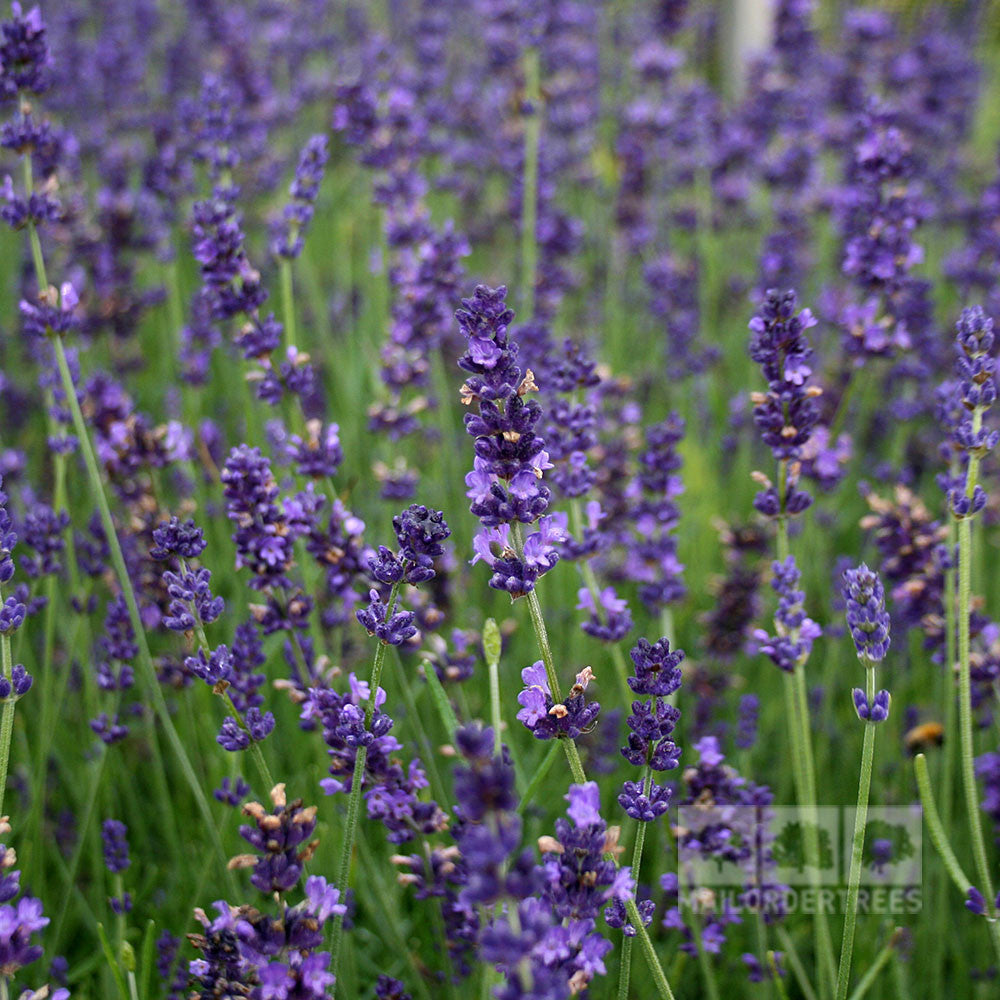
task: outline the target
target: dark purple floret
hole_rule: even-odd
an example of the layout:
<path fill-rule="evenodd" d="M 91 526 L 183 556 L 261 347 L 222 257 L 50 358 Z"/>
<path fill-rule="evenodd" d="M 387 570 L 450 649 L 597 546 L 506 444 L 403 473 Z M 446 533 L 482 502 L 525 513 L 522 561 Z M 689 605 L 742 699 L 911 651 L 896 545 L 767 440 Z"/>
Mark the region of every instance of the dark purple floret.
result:
<path fill-rule="evenodd" d="M 232 202 L 225 197 L 195 202 L 192 211 L 193 254 L 200 267 L 206 295 L 214 318 L 225 319 L 244 313 L 251 316 L 265 301 L 267 294 L 262 285 L 259 273 L 253 269 L 245 253 L 241 219 Z"/>
<path fill-rule="evenodd" d="M 0 676 L 0 701 L 13 697 L 18 698 L 26 694 L 33 684 L 33 676 L 28 673 L 22 664 L 15 664 L 12 669 L 10 679 Z"/>
<path fill-rule="evenodd" d="M 308 140 L 301 153 L 290 189 L 291 201 L 284 209 L 281 220 L 273 227 L 271 250 L 277 256 L 293 259 L 301 255 L 304 233 L 312 218 L 325 166 L 329 158 L 326 135 L 316 134 Z"/>
<path fill-rule="evenodd" d="M 128 727 L 120 723 L 116 714 L 113 718 L 102 712 L 98 717 L 92 720 L 90 724 L 91 728 L 105 744 L 112 745 L 124 739 L 129 733 Z M 2 687 L 2 681 L 0 681 L 0 687 Z"/>
<path fill-rule="evenodd" d="M 15 568 L 12 556 L 12 551 L 17 541 L 17 534 L 13 531 L 11 518 L 7 510 L 7 495 L 2 489 L 2 477 L 0 477 L 0 584 L 6 584 L 13 576 Z"/>
<path fill-rule="evenodd" d="M 27 613 L 27 606 L 12 596 L 7 598 L 0 607 L 0 635 L 9 636 L 22 626 Z"/>
<path fill-rule="evenodd" d="M 843 577 L 842 593 L 847 607 L 847 623 L 856 647 L 858 656 L 867 666 L 884 660 L 890 644 L 890 618 L 885 609 L 885 597 L 883 587 L 877 573 L 870 570 L 864 563 L 855 568 L 846 570 Z"/>
<path fill-rule="evenodd" d="M 982 916 L 987 916 L 987 905 L 986 900 L 981 891 L 976 886 L 970 886 L 967 892 L 967 898 L 965 904 L 966 908 L 975 915 Z M 1000 908 L 1000 892 L 998 894 L 994 904 L 995 908 Z"/>
<path fill-rule="evenodd" d="M 759 711 L 760 703 L 759 698 L 753 694 L 742 695 L 739 705 L 738 728 L 735 743 L 738 750 L 750 750 L 757 741 Z"/>
<path fill-rule="evenodd" d="M 287 453 L 289 457 L 295 464 L 301 476 L 316 479 L 321 479 L 334 476 L 343 460 L 343 453 L 340 441 L 339 426 L 335 423 L 324 424 L 318 420 L 309 420 L 306 425 L 306 436 L 291 435 L 288 440 Z"/>
<path fill-rule="evenodd" d="M 232 450 L 221 475 L 227 504 L 227 513 L 236 529 L 232 537 L 237 549 L 237 568 L 249 567 L 255 575 L 250 585 L 256 589 L 264 589 L 270 586 L 288 586 L 287 572 L 292 565 L 294 536 L 288 529 L 284 513 L 279 504 L 279 491 L 271 471 L 270 463 L 257 448 L 252 448 L 244 444 Z"/>
<path fill-rule="evenodd" d="M 565 515 L 558 513 L 539 519 L 538 529 L 525 539 L 522 558 L 518 556 L 512 546 L 509 523 L 493 528 L 486 528 L 473 538 L 474 555 L 472 565 L 482 559 L 493 571 L 490 581 L 490 587 L 508 592 L 515 599 L 533 590 L 538 578 L 553 567 L 560 558 L 557 546 L 568 538 Z"/>
<path fill-rule="evenodd" d="M 380 975 L 376 983 L 375 990 L 376 1000 L 412 1000 L 411 995 L 406 991 L 404 983 L 387 975 Z"/>
<path fill-rule="evenodd" d="M 199 557 L 206 547 L 202 531 L 191 518 L 183 522 L 174 515 L 152 531 L 154 546 L 150 551 L 150 557 L 160 560 L 166 559 L 173 555 L 186 559 Z"/>
<path fill-rule="evenodd" d="M 32 943 L 33 936 L 49 924 L 49 918 L 44 916 L 41 900 L 28 896 L 22 896 L 15 905 L 7 904 L 0 907 L 0 924 L 5 929 L 0 941 L 0 968 L 4 969 L 6 975 L 12 977 L 22 968 L 32 963 L 42 956 L 43 948 L 39 945 Z M 66 991 L 59 991 L 66 995 Z"/>
<path fill-rule="evenodd" d="M 286 892 L 298 882 L 303 870 L 303 863 L 311 854 L 316 844 L 308 842 L 316 827 L 316 807 L 303 808 L 301 800 L 286 801 L 283 785 L 279 784 L 271 792 L 274 808 L 268 812 L 259 802 L 246 803 L 242 811 L 253 820 L 253 825 L 247 824 L 240 827 L 240 834 L 260 857 L 242 856 L 242 865 L 253 866 L 252 884 L 263 893 Z"/>
<path fill-rule="evenodd" d="M 682 650 L 670 650 L 669 640 L 662 638 L 653 644 L 641 637 L 630 652 L 634 667 L 634 675 L 628 678 L 628 684 L 636 694 L 652 696 L 665 697 L 679 689 L 681 682 L 681 672 L 679 667 L 685 655 Z"/>
<path fill-rule="evenodd" d="M 651 783 L 647 795 L 642 781 L 625 781 L 617 800 L 626 814 L 640 822 L 650 822 L 664 815 L 669 807 L 672 795 L 670 788 Z"/>
<path fill-rule="evenodd" d="M 21 3 L 15 2 L 11 4 L 12 18 L 0 25 L 0 93 L 5 100 L 12 100 L 21 92 L 28 94 L 42 94 L 50 85 L 50 58 L 46 36 L 46 29 L 38 5 L 23 13 Z"/>
<path fill-rule="evenodd" d="M 192 571 L 182 562 L 181 573 L 164 571 L 162 578 L 171 601 L 163 620 L 165 626 L 173 631 L 186 632 L 194 630 L 197 624 L 206 625 L 215 621 L 224 611 L 224 599 L 213 595 L 210 588 L 211 574 L 208 569 L 200 568 Z"/>
<path fill-rule="evenodd" d="M 551 694 L 543 661 L 536 661 L 532 666 L 524 668 L 521 673 L 525 688 L 518 696 L 518 702 L 522 707 L 516 716 L 535 737 L 542 740 L 563 737 L 575 739 L 592 728 L 600 711 L 600 703 L 586 701 L 585 692 L 594 675 L 588 666 L 578 674 L 575 683 L 564 700 L 557 702 Z"/>
<path fill-rule="evenodd" d="M 884 722 L 888 718 L 891 698 L 887 690 L 879 690 L 876 694 L 873 701 L 869 702 L 865 692 L 859 688 L 853 688 L 853 698 L 856 711 L 861 720 L 876 723 Z"/>
<path fill-rule="evenodd" d="M 127 837 L 127 829 L 124 823 L 114 819 L 106 819 L 102 825 L 102 839 L 105 865 L 110 873 L 119 873 L 127 869 L 130 864 Z"/>
<path fill-rule="evenodd" d="M 513 396 L 521 382 L 521 371 L 516 365 L 518 347 L 508 339 L 508 328 L 515 315 L 506 305 L 506 286 L 492 289 L 484 285 L 476 287 L 472 298 L 462 300 L 462 308 L 455 312 L 460 330 L 468 342 L 467 352 L 459 359 L 459 366 L 472 376 L 466 380 L 469 395 L 487 401 L 507 400 Z"/>
<path fill-rule="evenodd" d="M 376 636 L 387 645 L 400 646 L 415 635 L 417 631 L 414 621 L 414 613 L 407 611 L 395 611 L 387 607 L 380 597 L 377 590 L 372 589 L 369 595 L 370 600 L 367 608 L 360 608 L 355 612 L 358 622 L 372 635 Z"/>
<path fill-rule="evenodd" d="M 433 561 L 445 552 L 441 544 L 451 533 L 442 512 L 431 510 L 424 506 L 414 504 L 393 518 L 393 526 L 400 548 L 400 556 L 406 564 L 406 581 L 412 585 L 431 580 L 434 576 Z"/>
<path fill-rule="evenodd" d="M 251 789 L 241 776 L 237 776 L 234 782 L 228 776 L 223 778 L 220 787 L 214 790 L 213 794 L 216 800 L 232 807 L 238 806 L 246 797 L 250 793 Z"/>
<path fill-rule="evenodd" d="M 1000 841 L 1000 752 L 993 751 L 975 758 L 975 773 L 983 785 L 983 798 L 981 802 L 981 807 L 984 813 L 992 820 L 997 840 Z"/>
<path fill-rule="evenodd" d="M 193 674 L 212 686 L 229 679 L 232 668 L 232 660 L 228 647 L 224 645 L 220 645 L 206 656 L 204 649 L 199 648 L 194 656 L 187 657 L 184 662 L 185 668 Z"/>
<path fill-rule="evenodd" d="M 677 708 L 657 698 L 644 702 L 638 701 L 632 702 L 632 713 L 625 721 L 630 731 L 628 745 L 622 749 L 623 756 L 637 768 L 648 764 L 652 769 L 661 771 L 677 767 L 680 751 L 670 738 L 681 714 Z"/>
<path fill-rule="evenodd" d="M 577 609 L 589 611 L 589 617 L 580 626 L 586 634 L 605 642 L 614 643 L 624 638 L 632 628 L 633 624 L 627 601 L 618 597 L 613 587 L 608 587 L 598 593 L 596 603 L 594 595 L 588 587 L 579 589 Z"/>
<path fill-rule="evenodd" d="M 628 937 L 635 937 L 636 929 L 627 917 L 627 911 L 624 903 L 616 897 L 604 911 L 604 918 L 609 927 L 622 930 L 624 935 Z M 651 898 L 637 902 L 637 906 L 643 926 L 649 926 L 655 911 L 655 903 Z"/>
<path fill-rule="evenodd" d="M 251 707 L 244 715 L 245 729 L 240 725 L 238 720 L 228 717 L 224 720 L 216 740 L 228 752 L 237 752 L 247 749 L 252 742 L 261 742 L 273 731 L 275 723 L 274 715 L 269 711 L 262 714 L 258 707 Z"/>
<path fill-rule="evenodd" d="M 978 305 L 964 310 L 957 324 L 955 369 L 959 384 L 949 383 L 953 392 L 955 388 L 962 408 L 957 415 L 957 426 L 950 420 L 945 421 L 952 445 L 958 452 L 980 459 L 995 448 L 1000 438 L 1000 433 L 983 425 L 983 416 L 996 400 L 996 390 L 993 321 Z M 956 518 L 972 517 L 985 507 L 987 497 L 984 489 L 965 475 L 949 492 L 950 507 Z"/>
<path fill-rule="evenodd" d="M 237 720 L 228 716 L 223 722 L 216 739 L 217 743 L 229 752 L 239 752 L 247 749 L 251 743 L 250 733 L 240 726 Z"/>
<path fill-rule="evenodd" d="M 805 614 L 803 607 L 805 593 L 797 589 L 800 573 L 793 556 L 789 555 L 784 562 L 775 561 L 772 565 L 774 575 L 771 585 L 779 597 L 779 603 L 775 616 L 777 635 L 771 636 L 762 629 L 755 630 L 754 637 L 760 650 L 769 656 L 780 669 L 787 672 L 793 672 L 797 664 L 805 662 L 811 651 L 814 640 L 823 634 L 820 626 Z"/>
<path fill-rule="evenodd" d="M 819 416 L 815 401 L 819 391 L 808 384 L 812 371 L 810 366 L 812 350 L 803 333 L 817 323 L 808 308 L 796 313 L 796 297 L 793 290 L 781 293 L 771 288 L 758 314 L 749 323 L 752 334 L 749 351 L 751 358 L 760 364 L 768 385 L 768 392 L 754 394 L 754 421 L 761 431 L 764 440 L 779 461 L 800 458 L 802 447 L 809 439 Z"/>
<path fill-rule="evenodd" d="M 65 549 L 63 533 L 69 524 L 69 515 L 65 510 L 57 514 L 52 508 L 42 503 L 35 503 L 26 511 L 22 525 L 24 544 L 34 550 L 35 555 L 22 555 L 20 561 L 25 573 L 34 580 L 44 575 L 53 575 L 59 573 L 62 567 L 61 558 Z"/>

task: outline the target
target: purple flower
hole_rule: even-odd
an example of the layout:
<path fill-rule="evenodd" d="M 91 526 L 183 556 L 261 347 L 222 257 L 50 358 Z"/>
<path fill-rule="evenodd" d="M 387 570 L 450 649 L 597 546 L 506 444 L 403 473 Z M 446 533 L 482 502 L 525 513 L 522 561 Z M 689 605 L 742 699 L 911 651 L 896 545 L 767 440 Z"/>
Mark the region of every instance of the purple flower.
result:
<path fill-rule="evenodd" d="M 626 600 L 617 597 L 613 587 L 607 587 L 598 594 L 598 600 L 595 604 L 594 596 L 589 588 L 585 587 L 578 590 L 578 600 L 577 609 L 588 610 L 590 618 L 581 625 L 584 632 L 602 641 L 614 643 L 625 637 L 632 628 L 632 620 Z"/>
<path fill-rule="evenodd" d="M 542 661 L 537 662 L 521 671 L 525 688 L 518 696 L 518 702 L 522 707 L 516 716 L 536 738 L 544 740 L 561 737 L 576 739 L 591 728 L 596 721 L 600 708 L 599 702 L 587 702 L 585 692 L 594 675 L 589 666 L 577 674 L 575 683 L 564 701 L 556 702 L 551 693 Z"/>
<path fill-rule="evenodd" d="M 128 868 L 130 864 L 127 839 L 127 829 L 124 823 L 113 819 L 106 819 L 102 825 L 102 836 L 105 867 L 113 874 L 122 872 Z"/>
<path fill-rule="evenodd" d="M 864 563 L 855 568 L 846 570 L 843 576 L 842 594 L 847 607 L 847 623 L 856 647 L 858 656 L 867 667 L 883 660 L 890 645 L 890 618 L 885 609 L 885 597 L 883 587 L 878 575 L 869 569 Z"/>
<path fill-rule="evenodd" d="M 417 634 L 413 612 L 405 611 L 393 611 L 381 599 L 377 591 L 373 589 L 369 594 L 369 604 L 367 608 L 360 608 L 355 612 L 358 622 L 372 635 L 376 636 L 387 645 L 399 646 Z"/>
<path fill-rule="evenodd" d="M 214 686 L 221 681 L 226 681 L 230 676 L 232 668 L 232 658 L 227 645 L 220 645 L 206 656 L 204 649 L 199 648 L 194 656 L 187 657 L 184 662 L 185 668 L 204 681 L 210 686 Z"/>
<path fill-rule="evenodd" d="M 0 606 L 0 635 L 9 636 L 22 626 L 26 617 L 27 609 L 25 605 L 14 597 L 8 597 Z"/>
<path fill-rule="evenodd" d="M 771 636 L 762 629 L 755 630 L 754 637 L 760 650 L 769 656 L 781 670 L 792 673 L 796 666 L 808 659 L 814 640 L 823 634 L 820 626 L 806 615 L 803 608 L 805 593 L 797 589 L 800 574 L 793 556 L 789 555 L 784 562 L 775 561 L 772 565 L 774 576 L 771 585 L 780 597 L 775 617 L 776 635 Z"/>
<path fill-rule="evenodd" d="M 22 92 L 26 94 L 40 94 L 49 88 L 50 80 L 50 58 L 46 37 L 46 28 L 38 6 L 33 6 L 25 15 L 19 2 L 14 2 L 11 6 L 12 18 L 0 25 L 0 91 L 4 99 L 11 100 Z"/>
<path fill-rule="evenodd" d="M 869 702 L 864 691 L 859 688 L 854 688 L 852 693 L 856 711 L 860 719 L 875 724 L 883 722 L 888 718 L 891 698 L 887 690 L 879 690 L 876 694 L 873 701 Z"/>
<path fill-rule="evenodd" d="M 795 313 L 796 297 L 793 290 L 781 293 L 771 288 L 760 311 L 748 324 L 752 334 L 749 351 L 751 358 L 760 364 L 768 385 L 767 394 L 754 394 L 754 421 L 778 460 L 797 458 L 818 419 L 818 412 L 813 401 L 818 392 L 806 385 L 812 369 L 808 365 L 813 353 L 803 332 L 817 323 L 809 309 Z"/>
<path fill-rule="evenodd" d="M 242 810 L 254 823 L 240 826 L 240 834 L 255 851 L 256 855 L 241 856 L 240 866 L 253 867 L 251 883 L 263 893 L 286 892 L 298 882 L 302 872 L 303 863 L 311 854 L 314 846 L 308 842 L 316 827 L 316 807 L 303 807 L 301 800 L 287 801 L 284 792 L 284 786 L 280 783 L 271 792 L 273 807 L 269 812 L 258 802 L 247 803 Z"/>
<path fill-rule="evenodd" d="M 393 518 L 393 526 L 400 548 L 400 555 L 406 567 L 406 581 L 414 585 L 432 579 L 435 574 L 433 566 L 434 560 L 443 555 L 444 550 L 441 544 L 451 533 L 442 512 L 431 510 L 424 506 L 414 504 Z"/>
<path fill-rule="evenodd" d="M 152 531 L 154 546 L 150 551 L 150 556 L 155 559 L 164 560 L 176 555 L 184 559 L 197 558 L 204 551 L 206 544 L 201 530 L 191 518 L 183 522 L 175 516 L 168 521 L 161 522 L 159 526 Z"/>
<path fill-rule="evenodd" d="M 312 218 L 325 166 L 329 157 L 326 135 L 317 134 L 310 137 L 302 151 L 297 165 L 294 179 L 290 188 L 291 201 L 284 209 L 281 220 L 273 227 L 271 251 L 277 256 L 293 259 L 300 255 L 303 245 L 303 235 Z"/>
<path fill-rule="evenodd" d="M 665 638 L 660 639 L 654 644 L 650 644 L 645 638 L 640 638 L 630 652 L 634 667 L 634 675 L 628 678 L 628 684 L 636 694 L 663 697 L 670 695 L 679 689 L 681 682 L 681 673 L 679 666 L 685 655 L 682 650 L 670 650 L 669 641 Z"/>

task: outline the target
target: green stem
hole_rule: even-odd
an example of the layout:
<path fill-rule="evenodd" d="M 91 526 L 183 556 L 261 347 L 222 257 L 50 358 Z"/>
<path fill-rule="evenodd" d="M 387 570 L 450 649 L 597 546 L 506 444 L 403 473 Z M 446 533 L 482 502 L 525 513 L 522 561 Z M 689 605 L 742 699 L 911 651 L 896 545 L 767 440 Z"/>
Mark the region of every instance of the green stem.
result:
<path fill-rule="evenodd" d="M 629 671 L 621 649 L 618 642 L 609 644 L 612 660 L 621 692 L 623 705 L 627 711 L 632 703 L 633 694 L 627 682 Z M 585 584 L 592 597 L 595 609 L 600 607 L 600 587 L 595 573 L 588 558 L 580 559 L 579 568 Z M 583 538 L 583 520 L 578 497 L 571 500 L 571 511 L 575 532 L 579 538 Z"/>
<path fill-rule="evenodd" d="M 786 929 L 779 925 L 777 929 L 778 937 L 783 947 L 790 968 L 806 1000 L 816 1000 L 816 995 L 799 955 L 793 939 Z"/>
<path fill-rule="evenodd" d="M 634 898 L 630 897 L 626 901 L 626 911 L 629 919 L 636 931 L 636 935 L 644 952 L 655 986 L 662 1000 L 674 1000 L 674 996 L 646 928 L 643 923 Z"/>
<path fill-rule="evenodd" d="M 488 665 L 491 708 L 491 718 L 494 736 L 494 753 L 499 757 L 501 753 L 502 742 L 501 733 L 502 720 L 501 703 L 501 695 L 499 673 L 499 660 L 490 656 Z"/>
<path fill-rule="evenodd" d="M 874 983 L 880 973 L 892 956 L 895 950 L 897 942 L 895 931 L 889 941 L 881 950 L 873 963 L 868 969 L 850 996 L 849 1000 L 861 1000 Z"/>
<path fill-rule="evenodd" d="M 958 522 L 959 561 L 958 630 L 959 662 L 959 692 L 960 752 L 968 822 L 972 841 L 973 853 L 977 875 L 986 903 L 989 920 L 995 922 L 997 916 L 992 882 L 979 813 L 978 793 L 974 771 L 974 753 L 970 661 L 970 606 L 972 543 L 972 519 L 966 516 Z M 976 484 L 979 460 L 975 454 L 970 454 L 966 482 L 966 496 L 972 498 Z M 979 432 L 983 412 L 977 407 L 973 413 L 972 426 L 973 433 Z"/>
<path fill-rule="evenodd" d="M 349 884 L 350 867 L 359 821 L 364 771 L 367 755 L 367 746 L 360 746 L 356 752 L 343 841 L 336 873 L 336 883 L 342 894 L 346 894 Z M 369 728 L 373 716 L 379 684 L 388 644 L 378 639 L 373 661 L 369 684 L 369 695 L 365 711 L 365 729 Z M 334 976 L 338 975 L 343 931 L 343 915 L 337 914 L 334 919 L 331 941 L 332 969 Z M 400 583 L 393 584 L 387 601 L 385 621 L 389 620 L 394 611 Z"/>
<path fill-rule="evenodd" d="M 876 723 L 869 720 L 865 724 L 857 804 L 854 827 L 843 936 L 837 982 L 836 1000 L 846 1000 L 850 979 L 850 973 L 857 915 L 857 909 L 873 761 Z M 875 697 L 875 682 L 876 670 L 874 662 L 868 662 L 866 672 L 867 703 L 872 704 Z"/>
<path fill-rule="evenodd" d="M 12 690 L 10 696 L 4 700 L 0 714 L 0 816 L 3 816 L 3 804 L 7 782 L 16 698 Z M 4 633 L 0 638 L 0 658 L 4 680 L 11 681 L 13 667 L 10 636 Z M 2 592 L 0 594 L 0 605 L 3 600 Z"/>
<path fill-rule="evenodd" d="M 956 699 L 954 669 L 956 658 L 956 637 L 957 631 L 956 608 L 956 573 L 953 566 L 945 571 L 944 578 L 945 589 L 946 659 L 944 674 L 945 713 L 944 731 L 947 735 L 945 742 L 943 760 L 942 806 L 946 827 L 950 829 L 953 809 L 954 741 L 951 734 L 955 733 Z M 954 520 L 949 517 L 948 540 L 948 551 L 954 553 L 956 541 L 956 528 Z"/>
<path fill-rule="evenodd" d="M 684 905 L 690 921 L 699 964 L 705 984 L 705 993 L 709 1000 L 719 1000 L 718 986 L 708 953 L 703 945 L 698 915 L 689 901 L 685 901 Z"/>
<path fill-rule="evenodd" d="M 282 257 L 279 268 L 282 294 L 285 342 L 286 347 L 296 346 L 296 327 L 293 292 L 293 277 L 291 261 L 287 257 Z"/>
<path fill-rule="evenodd" d="M 116 914 L 115 926 L 116 946 L 116 953 L 120 958 L 125 938 L 126 921 L 124 904 L 120 913 Z M 124 903 L 124 883 L 121 873 L 117 872 L 114 876 L 113 881 L 114 891 L 118 900 Z"/>
<path fill-rule="evenodd" d="M 619 974 L 618 995 L 618 1000 L 627 1000 L 630 980 L 633 937 L 628 935 L 623 935 L 622 954 Z M 638 886 L 647 823 L 637 820 L 637 826 L 631 868 L 631 875 Z M 651 770 L 648 764 L 644 770 L 643 783 L 643 794 L 648 797 L 650 793 L 652 778 Z"/>
<path fill-rule="evenodd" d="M 947 872 L 964 897 L 972 883 L 963 870 L 956 857 L 941 822 L 930 783 L 925 754 L 920 753 L 914 757 L 914 768 L 924 816 L 933 843 L 941 858 Z"/>
<path fill-rule="evenodd" d="M 562 690 L 555 667 L 544 618 L 536 590 L 532 589 L 526 596 L 529 612 L 546 673 L 547 679 L 553 699 L 559 698 Z M 585 783 L 586 777 L 575 742 L 567 738 L 559 740 L 563 745 L 574 781 L 578 783 Z M 523 551 L 523 542 L 520 524 L 515 522 L 512 526 L 512 536 L 519 552 Z"/>
<path fill-rule="evenodd" d="M 216 820 L 172 720 L 156 674 L 139 610 L 103 485 L 102 479 L 87 427 L 82 414 L 69 367 L 61 334 L 52 338 L 67 404 L 70 408 L 73 422 L 110 552 L 112 561 L 127 608 L 136 643 L 139 649 L 139 659 L 155 713 L 178 760 L 185 779 L 191 790 L 219 859 L 225 868 L 226 858 Z M 236 893 L 235 880 L 227 873 L 232 890 Z"/>
<path fill-rule="evenodd" d="M 539 152 L 542 122 L 540 71 L 540 55 L 537 46 L 530 46 L 525 49 L 523 57 L 524 99 L 528 107 L 524 128 L 524 155 L 521 218 L 521 276 L 522 298 L 521 321 L 530 320 L 534 315 L 537 262 L 537 246 L 536 242 Z"/>
<path fill-rule="evenodd" d="M 626 911 L 647 958 L 651 974 L 660 996 L 664 1000 L 673 1000 L 673 995 L 648 933 L 642 921 L 634 898 L 630 897 L 626 902 Z M 528 604 L 539 648 L 551 689 L 554 693 L 560 690 L 542 611 L 536 589 L 527 594 Z M 574 781 L 582 785 L 587 779 L 575 742 L 570 739 L 562 739 L 563 744 Z M 520 525 L 516 523 L 512 527 L 512 535 L 519 550 L 523 548 Z M 605 856 L 617 865 L 617 859 L 612 853 Z"/>
<path fill-rule="evenodd" d="M 804 814 L 804 843 L 812 888 L 818 892 L 820 888 L 818 835 L 817 830 L 815 768 L 812 750 L 804 663 L 796 665 L 793 675 L 785 674 L 785 694 L 797 797 L 798 803 Z M 821 998 L 829 995 L 836 978 L 836 965 L 832 941 L 826 914 L 820 907 L 815 915 L 813 926 L 817 959 L 819 966 L 819 987 Z M 776 526 L 776 548 L 778 561 L 783 562 L 790 554 L 787 516 L 784 512 L 788 481 L 788 461 L 784 460 L 778 462 L 778 491 L 781 507 Z"/>

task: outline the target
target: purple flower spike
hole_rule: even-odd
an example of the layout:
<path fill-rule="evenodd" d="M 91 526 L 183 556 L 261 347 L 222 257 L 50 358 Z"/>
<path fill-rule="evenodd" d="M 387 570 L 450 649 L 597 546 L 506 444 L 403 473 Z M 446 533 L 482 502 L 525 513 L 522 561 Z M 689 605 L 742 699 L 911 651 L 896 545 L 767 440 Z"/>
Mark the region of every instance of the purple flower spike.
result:
<path fill-rule="evenodd" d="M 843 575 L 842 594 L 847 606 L 847 623 L 856 647 L 858 657 L 867 665 L 882 662 L 890 645 L 890 618 L 885 609 L 884 589 L 877 573 L 870 570 L 864 563 L 855 568 L 846 570 Z"/>
<path fill-rule="evenodd" d="M 287 803 L 283 785 L 279 784 L 270 792 L 274 808 L 268 812 L 259 802 L 246 803 L 242 810 L 254 823 L 240 826 L 240 834 L 257 854 L 240 856 L 237 863 L 240 867 L 253 867 L 252 884 L 262 892 L 267 893 L 288 891 L 297 883 L 302 873 L 304 861 L 310 857 L 315 845 L 308 842 L 316 827 L 316 806 L 304 808 L 300 799 Z"/>
<path fill-rule="evenodd" d="M 0 677 L 0 700 L 5 700 L 11 698 L 18 698 L 24 695 L 32 687 L 33 679 L 22 664 L 16 664 L 12 669 L 11 679 Z"/>
<path fill-rule="evenodd" d="M 854 688 L 853 693 L 855 708 L 860 719 L 875 724 L 883 722 L 888 718 L 891 700 L 891 696 L 887 690 L 879 690 L 870 704 L 865 693 L 861 688 Z"/>
<path fill-rule="evenodd" d="M 777 635 L 771 636 L 762 629 L 755 630 L 754 635 L 761 651 L 768 655 L 779 668 L 786 672 L 792 672 L 798 663 L 805 662 L 811 651 L 814 640 L 822 634 L 820 626 L 806 615 L 803 608 L 805 593 L 797 589 L 800 574 L 793 556 L 789 555 L 784 562 L 775 561 L 772 565 L 774 576 L 771 585 L 780 597 L 775 619 Z"/>
<path fill-rule="evenodd" d="M 155 545 L 150 551 L 150 557 L 160 560 L 168 559 L 171 555 L 187 559 L 200 557 L 206 546 L 202 531 L 192 519 L 182 522 L 175 516 L 160 524 L 152 533 Z"/>
<path fill-rule="evenodd" d="M 124 823 L 113 819 L 106 819 L 102 826 L 102 836 L 105 865 L 110 873 L 119 873 L 127 869 L 130 865 L 127 839 L 127 829 Z"/>
<path fill-rule="evenodd" d="M 545 740 L 560 737 L 575 739 L 594 725 L 600 709 L 599 702 L 586 702 L 585 691 L 594 675 L 588 666 L 578 674 L 568 696 L 561 702 L 556 702 L 550 691 L 542 661 L 537 661 L 532 666 L 524 669 L 521 676 L 526 688 L 518 695 L 518 702 L 522 707 L 516 716 L 537 739 Z"/>
<path fill-rule="evenodd" d="M 381 599 L 377 591 L 373 589 L 369 595 L 370 600 L 367 608 L 358 609 L 355 614 L 358 621 L 370 634 L 376 636 L 387 645 L 400 646 L 417 633 L 417 628 L 413 623 L 415 615 L 408 611 L 398 611 L 390 614 L 390 610 Z"/>

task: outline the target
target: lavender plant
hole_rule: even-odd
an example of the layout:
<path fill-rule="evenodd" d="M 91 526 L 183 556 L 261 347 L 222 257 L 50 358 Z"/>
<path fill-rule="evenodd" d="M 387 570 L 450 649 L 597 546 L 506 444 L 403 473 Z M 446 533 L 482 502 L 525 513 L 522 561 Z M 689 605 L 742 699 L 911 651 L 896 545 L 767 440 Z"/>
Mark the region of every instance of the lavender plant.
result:
<path fill-rule="evenodd" d="M 0 744 L 0 1000 L 55 997 L 430 1000 L 593 997 L 986 995 L 996 982 L 999 660 L 995 443 L 996 165 L 989 117 L 999 76 L 989 5 L 861 9 L 782 0 L 764 17 L 753 54 L 712 4 L 403 0 L 389 4 L 41 2 L 0 11 L 0 215 L 7 224 L 0 314 Z M 911 754 L 930 841 L 919 886 L 906 865 L 918 846 L 878 811 L 912 802 Z M 825 812 L 857 803 L 844 872 L 826 870 Z M 860 722 L 860 782 L 842 762 Z M 892 632 L 892 699 L 876 682 Z M 944 328 L 959 315 L 954 366 Z"/>

